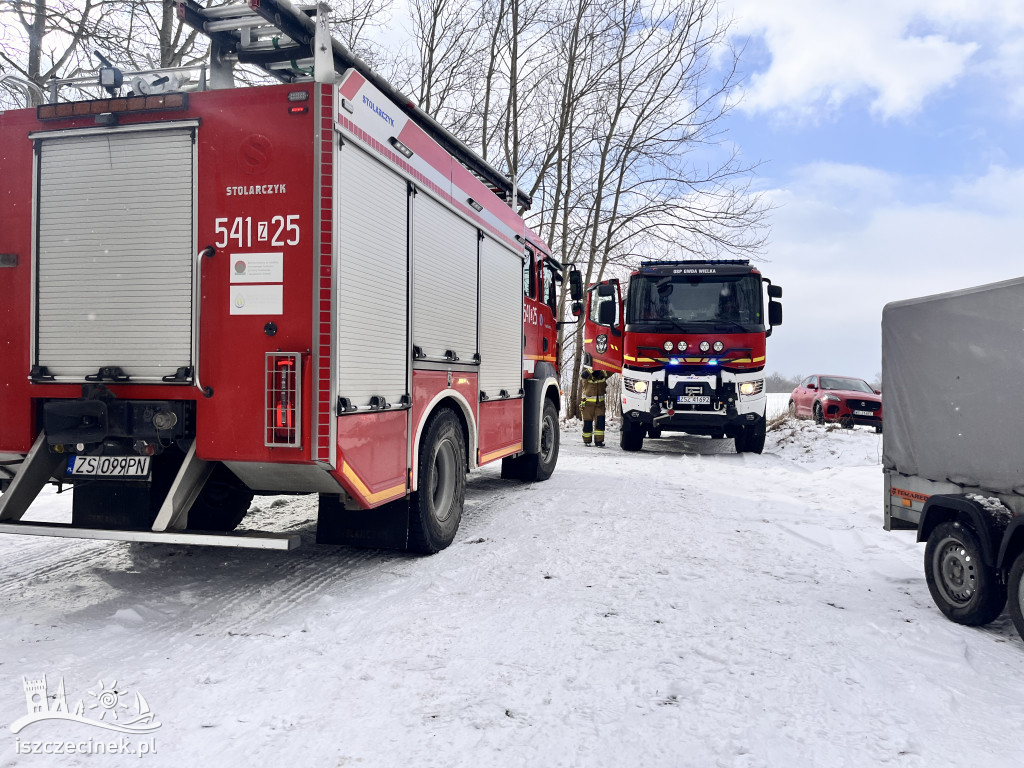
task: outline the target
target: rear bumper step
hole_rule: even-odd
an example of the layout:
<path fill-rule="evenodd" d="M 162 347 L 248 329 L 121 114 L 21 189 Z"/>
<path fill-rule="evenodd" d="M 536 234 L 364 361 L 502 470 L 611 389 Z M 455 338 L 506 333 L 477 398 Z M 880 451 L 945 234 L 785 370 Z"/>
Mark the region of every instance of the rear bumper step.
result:
<path fill-rule="evenodd" d="M 163 532 L 78 528 L 64 524 L 48 523 L 0 523 L 0 534 L 6 533 L 57 537 L 188 545 L 257 549 L 292 550 L 300 546 L 301 538 L 299 534 L 284 534 L 252 532 L 212 533 L 173 531 Z"/>

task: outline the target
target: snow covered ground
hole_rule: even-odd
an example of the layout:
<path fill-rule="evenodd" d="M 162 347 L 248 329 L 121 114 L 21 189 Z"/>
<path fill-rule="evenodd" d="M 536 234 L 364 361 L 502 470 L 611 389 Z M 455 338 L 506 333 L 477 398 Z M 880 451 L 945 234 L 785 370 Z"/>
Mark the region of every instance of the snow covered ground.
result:
<path fill-rule="evenodd" d="M 161 727 L 131 744 L 151 741 L 157 752 L 131 762 L 152 765 L 262 766 L 277 761 L 313 766 L 872 766 L 1021 765 L 1020 723 L 1024 720 L 1024 647 L 1006 615 L 984 629 L 948 623 L 930 601 L 913 534 L 882 531 L 881 436 L 868 429 L 824 429 L 807 422 L 785 422 L 770 432 L 764 455 L 736 455 L 731 442 L 673 437 L 648 442 L 640 455 L 620 452 L 613 432 L 607 450 L 583 449 L 577 431 L 565 428 L 559 465 L 550 482 L 526 485 L 501 480 L 495 467 L 471 475 L 464 524 L 453 547 L 433 557 L 317 546 L 312 539 L 313 498 L 258 498 L 253 523 L 303 531 L 304 547 L 287 554 L 4 536 L 0 545 L 0 765 L 105 765 L 121 756 L 15 754 L 30 743 L 113 739 L 120 735 L 70 721 L 39 722 L 14 735 L 6 728 L 26 713 L 22 678 L 46 675 L 51 696 L 63 675 L 69 707 L 84 699 L 90 719 L 105 713 L 95 694 L 116 690 L 125 706 L 142 692 Z M 66 514 L 67 498 L 47 494 L 33 516 L 55 520 Z"/>

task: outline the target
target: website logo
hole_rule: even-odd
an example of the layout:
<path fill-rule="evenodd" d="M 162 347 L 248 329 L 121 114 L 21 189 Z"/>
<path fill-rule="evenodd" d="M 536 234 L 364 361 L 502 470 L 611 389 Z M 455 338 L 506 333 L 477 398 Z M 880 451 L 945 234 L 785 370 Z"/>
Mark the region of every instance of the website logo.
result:
<path fill-rule="evenodd" d="M 68 707 L 63 676 L 54 695 L 49 695 L 45 675 L 37 679 L 23 678 L 24 691 L 26 698 L 27 714 L 11 724 L 10 729 L 15 735 L 31 724 L 46 720 L 62 720 L 76 722 L 121 733 L 140 734 L 150 733 L 161 727 L 142 694 L 135 692 L 133 702 L 127 688 L 119 688 L 116 680 L 108 686 L 101 680 L 95 690 L 86 692 L 90 698 L 78 701 L 73 709 Z"/>

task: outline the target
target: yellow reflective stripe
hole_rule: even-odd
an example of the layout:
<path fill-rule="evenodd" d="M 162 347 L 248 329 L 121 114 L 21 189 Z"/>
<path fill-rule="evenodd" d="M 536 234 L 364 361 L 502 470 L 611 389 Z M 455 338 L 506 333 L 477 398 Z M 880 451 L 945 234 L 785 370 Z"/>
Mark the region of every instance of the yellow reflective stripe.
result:
<path fill-rule="evenodd" d="M 522 442 L 515 445 L 508 447 L 486 454 L 480 454 L 479 463 L 483 464 L 495 459 L 519 452 L 522 450 Z"/>
<path fill-rule="evenodd" d="M 372 494 L 369 489 L 354 471 L 350 465 L 343 461 L 341 468 L 342 473 L 353 485 L 358 493 L 369 503 L 375 503 L 382 500 L 395 498 L 405 495 L 406 487 L 404 483 Z"/>

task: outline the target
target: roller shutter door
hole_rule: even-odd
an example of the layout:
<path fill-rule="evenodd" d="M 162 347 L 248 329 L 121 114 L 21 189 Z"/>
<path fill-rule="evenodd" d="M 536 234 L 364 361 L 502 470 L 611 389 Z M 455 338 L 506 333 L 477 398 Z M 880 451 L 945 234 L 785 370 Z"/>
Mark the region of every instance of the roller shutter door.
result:
<path fill-rule="evenodd" d="M 37 362 L 59 379 L 79 380 L 103 367 L 119 367 L 134 380 L 153 381 L 191 365 L 193 229 L 193 128 L 185 128 L 40 139 L 39 151 Z"/>
<path fill-rule="evenodd" d="M 501 245 L 486 236 L 481 244 L 480 263 L 480 345 L 481 349 L 480 390 L 491 399 L 497 398 L 502 389 L 512 396 L 517 396 L 522 385 L 522 359 L 523 309 L 522 286 L 523 256 Z"/>
<path fill-rule="evenodd" d="M 339 152 L 338 239 L 338 393 L 356 407 L 365 407 L 374 395 L 382 396 L 391 404 L 398 404 L 407 391 L 407 369 L 409 354 L 407 334 L 408 302 L 408 193 L 406 181 L 349 141 Z"/>
<path fill-rule="evenodd" d="M 447 350 L 455 351 L 461 362 L 472 362 L 477 350 L 477 229 L 421 191 L 414 199 L 413 214 L 414 289 L 413 294 L 413 342 L 428 359 L 443 359 Z"/>

